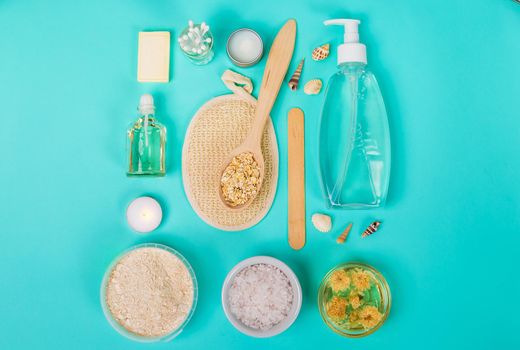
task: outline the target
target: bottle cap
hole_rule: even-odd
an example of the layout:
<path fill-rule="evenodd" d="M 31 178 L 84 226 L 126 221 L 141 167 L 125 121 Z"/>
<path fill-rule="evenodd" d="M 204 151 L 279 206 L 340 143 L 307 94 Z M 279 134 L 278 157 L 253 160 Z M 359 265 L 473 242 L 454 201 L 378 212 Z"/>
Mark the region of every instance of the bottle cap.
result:
<path fill-rule="evenodd" d="M 143 115 L 152 114 L 154 114 L 155 110 L 154 100 L 152 95 L 148 94 L 143 94 L 140 99 L 140 103 L 138 108 L 139 112 Z"/>
<path fill-rule="evenodd" d="M 338 46 L 338 65 L 347 62 L 358 62 L 366 64 L 367 63 L 366 50 L 366 46 L 359 42 L 358 26 L 361 22 L 359 20 L 351 19 L 333 19 L 324 21 L 324 25 L 340 25 L 344 26 L 344 43 Z"/>

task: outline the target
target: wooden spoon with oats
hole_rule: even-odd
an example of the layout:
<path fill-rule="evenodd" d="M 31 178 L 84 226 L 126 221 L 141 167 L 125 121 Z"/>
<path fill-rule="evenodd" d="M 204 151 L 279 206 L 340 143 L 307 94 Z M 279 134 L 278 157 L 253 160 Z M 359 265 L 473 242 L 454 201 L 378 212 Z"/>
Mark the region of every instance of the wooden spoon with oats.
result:
<path fill-rule="evenodd" d="M 222 167 L 218 190 L 220 199 L 229 209 L 242 209 L 248 207 L 260 191 L 264 175 L 264 160 L 261 148 L 261 142 L 264 128 L 289 66 L 294 50 L 296 34 L 296 21 L 292 19 L 287 21 L 278 33 L 272 44 L 267 60 L 260 91 L 253 124 L 244 142 L 232 151 Z"/>

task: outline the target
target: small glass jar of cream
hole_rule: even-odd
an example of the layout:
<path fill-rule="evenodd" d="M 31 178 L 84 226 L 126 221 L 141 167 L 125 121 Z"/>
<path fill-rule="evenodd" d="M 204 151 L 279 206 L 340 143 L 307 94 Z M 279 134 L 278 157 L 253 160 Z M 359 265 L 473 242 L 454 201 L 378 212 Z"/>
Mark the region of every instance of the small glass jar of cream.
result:
<path fill-rule="evenodd" d="M 259 34 L 252 30 L 247 28 L 242 28 L 233 32 L 229 37 L 227 44 L 227 53 L 232 62 L 236 65 L 242 67 L 249 67 L 259 62 L 263 54 L 263 43 Z"/>

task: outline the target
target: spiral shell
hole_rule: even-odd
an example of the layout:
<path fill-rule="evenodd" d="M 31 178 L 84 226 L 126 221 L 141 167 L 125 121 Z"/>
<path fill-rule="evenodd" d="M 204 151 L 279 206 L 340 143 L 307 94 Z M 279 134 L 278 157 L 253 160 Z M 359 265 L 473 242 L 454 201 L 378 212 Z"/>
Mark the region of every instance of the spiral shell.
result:
<path fill-rule="evenodd" d="M 304 88 L 304 92 L 308 95 L 316 95 L 320 93 L 322 86 L 322 81 L 319 79 L 312 79 L 305 84 Z"/>
<path fill-rule="evenodd" d="M 323 60 L 329 56 L 330 50 L 330 44 L 328 43 L 325 44 L 315 48 L 312 53 L 312 59 L 316 61 L 320 61 Z"/>
<path fill-rule="evenodd" d="M 348 235 L 349 234 L 353 224 L 351 223 L 349 223 L 349 224 L 339 237 L 337 238 L 336 242 L 339 244 L 343 244 L 345 241 Z"/>
<path fill-rule="evenodd" d="M 298 86 L 302 71 L 304 62 L 304 59 L 302 59 L 297 67 L 295 71 L 291 77 L 288 83 L 289 86 L 291 90 L 295 91 L 298 87 Z"/>
<path fill-rule="evenodd" d="M 381 222 L 379 221 L 374 221 L 374 222 L 370 224 L 362 234 L 361 237 L 364 238 L 376 232 L 381 224 Z"/>
<path fill-rule="evenodd" d="M 330 231 L 332 227 L 332 220 L 330 216 L 323 214 L 319 213 L 315 213 L 312 217 L 311 220 L 314 226 L 317 230 L 321 232 L 326 233 Z"/>

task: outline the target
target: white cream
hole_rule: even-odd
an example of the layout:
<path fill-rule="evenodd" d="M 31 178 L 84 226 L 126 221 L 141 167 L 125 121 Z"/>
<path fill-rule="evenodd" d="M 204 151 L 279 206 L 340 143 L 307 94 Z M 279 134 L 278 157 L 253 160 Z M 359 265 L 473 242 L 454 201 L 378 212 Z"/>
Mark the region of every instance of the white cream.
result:
<path fill-rule="evenodd" d="M 240 64 L 253 64 L 262 55 L 263 49 L 262 39 L 252 30 L 243 28 L 232 33 L 228 41 L 228 53 L 232 60 L 236 61 Z"/>

